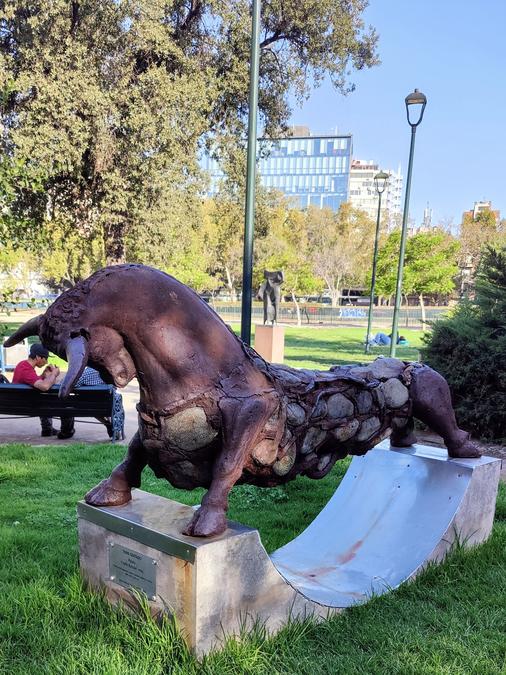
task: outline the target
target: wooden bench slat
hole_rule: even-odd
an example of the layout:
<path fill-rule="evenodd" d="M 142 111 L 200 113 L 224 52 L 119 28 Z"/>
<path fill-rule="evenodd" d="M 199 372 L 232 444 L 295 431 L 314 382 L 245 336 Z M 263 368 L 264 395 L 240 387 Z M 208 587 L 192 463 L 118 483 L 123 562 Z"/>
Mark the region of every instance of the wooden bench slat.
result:
<path fill-rule="evenodd" d="M 14 415 L 45 416 L 81 416 L 85 417 L 104 416 L 111 417 L 111 406 L 76 407 L 68 408 L 59 408 L 52 406 L 41 406 L 20 405 L 16 406 L 0 406 L 0 415 Z"/>

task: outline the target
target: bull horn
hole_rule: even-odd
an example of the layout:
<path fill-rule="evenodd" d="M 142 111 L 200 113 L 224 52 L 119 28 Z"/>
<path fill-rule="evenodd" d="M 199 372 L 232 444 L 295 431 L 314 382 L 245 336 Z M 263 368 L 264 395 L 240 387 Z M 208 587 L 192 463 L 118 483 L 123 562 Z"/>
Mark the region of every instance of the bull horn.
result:
<path fill-rule="evenodd" d="M 66 398 L 72 390 L 87 364 L 89 347 L 88 342 L 84 336 L 79 335 L 70 339 L 66 345 L 66 353 L 68 365 L 67 373 L 60 387 L 59 394 L 59 398 Z"/>
<path fill-rule="evenodd" d="M 44 315 L 41 314 L 36 317 L 34 317 L 25 323 L 13 333 L 10 337 L 6 339 L 3 346 L 8 348 L 20 342 L 27 337 L 38 335 L 40 322 Z"/>

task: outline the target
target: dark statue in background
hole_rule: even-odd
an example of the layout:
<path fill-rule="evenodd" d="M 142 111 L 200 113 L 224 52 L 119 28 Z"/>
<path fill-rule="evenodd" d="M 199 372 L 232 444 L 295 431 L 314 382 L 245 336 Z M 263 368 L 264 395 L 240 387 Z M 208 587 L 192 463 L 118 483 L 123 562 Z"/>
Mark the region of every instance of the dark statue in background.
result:
<path fill-rule="evenodd" d="M 284 276 L 282 270 L 271 272 L 264 270 L 264 281 L 260 287 L 257 295 L 258 299 L 263 300 L 264 308 L 264 324 L 271 323 L 273 326 L 277 324 L 279 308 L 281 296 L 281 286 L 284 280 Z"/>
<path fill-rule="evenodd" d="M 477 457 L 480 453 L 456 423 L 447 383 L 437 372 L 423 365 L 382 357 L 368 365 L 335 367 L 328 371 L 303 370 L 267 363 L 255 351 L 243 343 L 196 293 L 165 273 L 140 265 L 119 265 L 100 270 L 61 295 L 44 314 L 28 321 L 5 342 L 8 347 L 31 335 L 38 335 L 44 346 L 68 361 L 68 370 L 59 394 L 67 397 L 87 364 L 99 370 L 104 380 L 122 388 L 136 376 L 140 386 L 139 429 L 131 441 L 124 461 L 84 498 L 94 506 L 126 504 L 131 498 L 131 488 L 140 486 L 142 469 L 148 464 L 157 476 L 187 490 L 201 486 L 209 489 L 184 533 L 200 537 L 219 534 L 225 529 L 229 491 L 237 482 L 269 487 L 284 483 L 301 474 L 320 479 L 330 471 L 335 461 L 349 454 L 362 455 L 389 435 L 394 446 L 406 446 L 414 443 L 413 416 L 442 436 L 451 457 Z"/>

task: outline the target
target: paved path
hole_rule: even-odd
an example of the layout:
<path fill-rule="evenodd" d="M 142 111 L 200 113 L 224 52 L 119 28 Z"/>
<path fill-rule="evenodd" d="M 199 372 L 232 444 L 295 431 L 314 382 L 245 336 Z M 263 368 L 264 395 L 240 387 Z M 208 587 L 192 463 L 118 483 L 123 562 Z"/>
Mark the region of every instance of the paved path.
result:
<path fill-rule="evenodd" d="M 40 422 L 38 417 L 30 418 L 14 418 L 8 419 L 0 414 L 0 444 L 9 443 L 19 443 L 49 445 L 77 443 L 101 443 L 110 442 L 104 425 L 91 423 L 90 417 L 87 421 L 80 421 L 76 417 L 75 428 L 75 435 L 70 439 L 60 440 L 55 437 L 40 437 Z M 135 379 L 123 389 L 119 390 L 122 395 L 125 412 L 125 440 L 119 443 L 127 444 L 137 430 L 137 417 L 136 404 L 139 400 L 139 393 L 137 381 Z M 59 430 L 59 419 L 54 419 L 53 425 Z"/>

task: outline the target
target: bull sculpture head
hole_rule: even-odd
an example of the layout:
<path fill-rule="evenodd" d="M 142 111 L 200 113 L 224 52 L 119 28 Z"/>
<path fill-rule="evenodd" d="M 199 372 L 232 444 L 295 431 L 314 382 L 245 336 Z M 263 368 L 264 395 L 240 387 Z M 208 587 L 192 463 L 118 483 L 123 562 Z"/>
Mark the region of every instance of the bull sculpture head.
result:
<path fill-rule="evenodd" d="M 106 275 L 99 272 L 88 280 L 62 294 L 54 304 L 49 307 L 46 313 L 30 319 L 5 341 L 4 346 L 11 347 L 29 336 L 38 336 L 41 342 L 54 353 L 68 362 L 68 369 L 60 388 L 59 396 L 63 398 L 69 395 L 87 364 L 97 369 L 105 381 L 123 388 L 135 375 L 136 370 L 131 356 L 125 347 L 124 340 L 116 326 L 118 316 L 108 315 L 107 302 L 110 293 L 100 293 L 100 288 L 90 297 L 90 292 Z"/>

